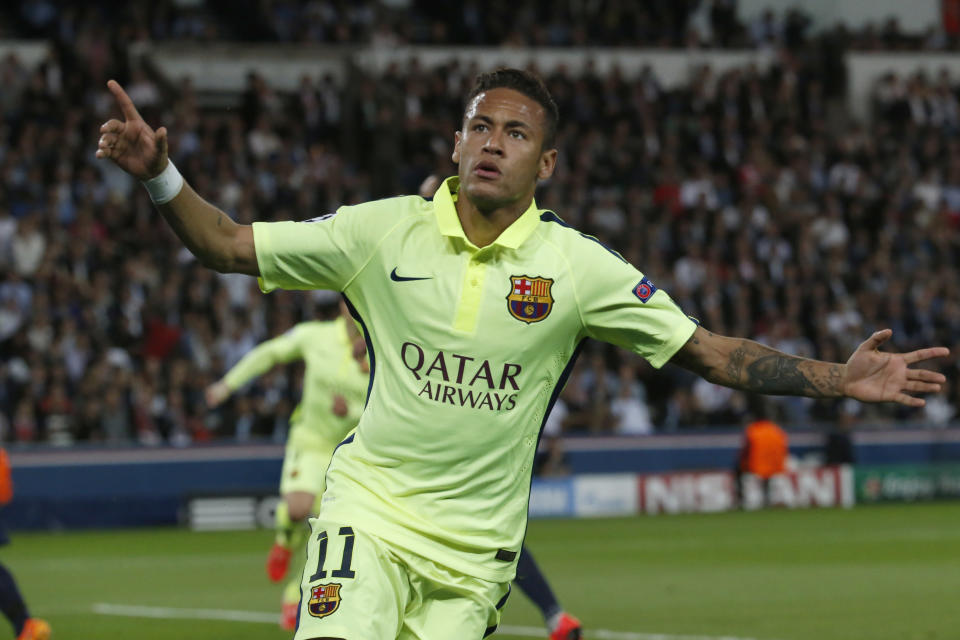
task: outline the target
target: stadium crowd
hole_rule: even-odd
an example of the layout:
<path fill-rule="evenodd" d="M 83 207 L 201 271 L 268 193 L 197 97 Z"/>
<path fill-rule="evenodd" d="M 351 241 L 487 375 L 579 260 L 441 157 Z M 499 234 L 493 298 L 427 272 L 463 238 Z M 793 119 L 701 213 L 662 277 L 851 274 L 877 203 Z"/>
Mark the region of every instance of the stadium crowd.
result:
<path fill-rule="evenodd" d="M 377 77 L 360 71 L 343 87 L 330 78 L 307 78 L 295 94 L 278 93 L 254 73 L 238 109 L 202 110 L 188 78 L 170 91 L 121 51 L 137 27 L 124 37 L 91 37 L 86 10 L 58 11 L 51 0 L 32 0 L 4 27 L 54 35 L 51 57 L 31 71 L 11 55 L 0 61 L 0 433 L 9 442 L 185 443 L 221 438 L 283 437 L 303 379 L 297 366 L 274 370 L 216 413 L 205 408 L 202 390 L 258 342 L 288 329 L 328 301 L 326 293 L 259 293 L 253 278 L 219 275 L 199 266 L 154 211 L 143 189 L 111 165 L 93 160 L 98 125 L 112 115 L 105 79 L 119 78 L 148 121 L 169 127 L 172 158 L 196 190 L 240 221 L 309 218 L 353 202 L 416 190 L 426 175 L 454 173 L 448 157 L 465 94 L 477 70 L 453 65 L 427 70 L 412 59 Z M 721 74 L 703 66 L 683 88 L 666 90 L 648 68 L 637 78 L 541 68 L 561 111 L 557 174 L 538 191 L 538 203 L 623 253 L 708 329 L 757 339 L 792 354 L 842 361 L 872 330 L 893 327 L 893 350 L 943 344 L 960 353 L 960 293 L 955 286 L 960 259 L 960 78 L 886 77 L 875 89 L 875 116 L 869 124 L 852 121 L 842 107 L 843 73 L 828 33 L 813 45 L 790 34 L 797 13 L 764 37 L 757 25 L 712 30 L 712 40 L 778 47 L 775 63 L 767 70 L 748 67 Z M 748 409 L 745 397 L 671 367 L 656 372 L 640 359 L 596 343 L 580 359 L 552 417 L 551 429 L 568 433 L 643 433 L 737 423 Z M 947 424 L 960 410 L 960 372 L 954 356 L 939 364 L 951 386 L 921 410 L 786 398 L 778 402 L 787 425 L 853 420 L 881 427 L 902 419 Z M 266 2 L 275 39 L 299 40 L 313 36 L 280 32 L 278 14 L 360 12 L 373 40 L 378 27 L 372 3 Z M 166 23 L 141 5 L 146 39 L 193 32 L 200 39 L 232 33 L 229 22 L 175 27 L 192 14 L 172 3 L 157 3 L 168 11 Z M 576 45 L 608 37 L 602 32 L 577 35 L 575 15 L 560 13 L 565 29 L 541 21 L 548 43 Z M 465 35 L 457 28 L 450 42 L 509 42 L 510 34 Z M 415 18 L 406 26 L 386 29 L 418 42 Z M 678 10 L 661 14 L 688 27 L 694 16 Z M 651 45 L 631 32 L 608 42 Z M 646 4 L 607 2 L 610 12 Z M 686 27 L 666 44 L 685 43 Z M 532 4 L 534 22 L 547 3 Z M 692 11 L 697 3 L 666 2 Z M 709 18 L 724 26 L 722 10 Z"/>
<path fill-rule="evenodd" d="M 76 3 L 63 0 L 28 0 L 0 9 L 0 36 L 74 38 L 102 36 L 105 24 L 116 38 L 124 41 L 167 40 L 202 42 L 234 41 L 395 46 L 403 44 L 564 47 L 712 47 L 716 48 L 787 47 L 795 50 L 810 45 L 812 20 L 799 3 L 782 13 L 769 9 L 745 22 L 738 19 L 737 0 L 555 0 L 437 2 L 430 0 L 210 0 L 196 1 L 160 0 L 119 3 L 103 0 Z M 954 49 L 960 46 L 960 9 L 955 0 L 944 0 L 942 26 L 923 33 L 905 33 L 895 18 L 883 19 L 853 31 L 842 24 L 817 37 L 821 45 L 827 40 L 857 50 Z"/>

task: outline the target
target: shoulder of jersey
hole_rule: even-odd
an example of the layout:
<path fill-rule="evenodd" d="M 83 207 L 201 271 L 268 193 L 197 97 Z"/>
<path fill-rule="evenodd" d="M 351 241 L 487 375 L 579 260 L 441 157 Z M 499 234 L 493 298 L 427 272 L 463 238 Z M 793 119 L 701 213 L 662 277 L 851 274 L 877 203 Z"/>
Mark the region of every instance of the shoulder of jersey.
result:
<path fill-rule="evenodd" d="M 541 210 L 540 223 L 538 231 L 551 241 L 556 243 L 565 249 L 575 251 L 584 252 L 589 255 L 596 251 L 603 252 L 604 255 L 611 255 L 621 261 L 625 261 L 621 255 L 595 237 L 584 233 L 568 224 L 555 213 L 548 210 Z"/>
<path fill-rule="evenodd" d="M 402 195 L 350 205 L 345 205 L 340 208 L 340 211 L 360 211 L 379 212 L 395 214 L 403 212 L 419 212 L 432 211 L 432 202 L 416 195 Z"/>
<path fill-rule="evenodd" d="M 372 225 L 371 230 L 380 229 L 384 231 L 394 227 L 394 224 L 408 218 L 415 220 L 424 218 L 425 214 L 434 212 L 432 202 L 415 195 L 406 195 L 371 201 L 354 205 L 342 206 L 337 213 L 351 215 L 360 214 Z"/>

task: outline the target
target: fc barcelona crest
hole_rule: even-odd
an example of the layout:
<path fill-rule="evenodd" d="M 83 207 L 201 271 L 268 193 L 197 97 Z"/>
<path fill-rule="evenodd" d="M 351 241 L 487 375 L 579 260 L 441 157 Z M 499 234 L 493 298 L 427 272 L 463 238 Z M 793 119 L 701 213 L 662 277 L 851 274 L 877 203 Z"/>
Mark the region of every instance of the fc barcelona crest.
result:
<path fill-rule="evenodd" d="M 507 297 L 509 313 L 515 318 L 528 324 L 540 321 L 548 316 L 552 308 L 554 300 L 551 294 L 551 290 L 554 280 L 549 278 L 522 276 L 511 276 L 511 290 Z"/>
<path fill-rule="evenodd" d="M 332 583 L 334 584 L 320 585 L 311 587 L 311 596 L 308 604 L 308 608 L 310 615 L 320 618 L 328 616 L 337 610 L 341 601 L 340 592 L 342 584 Z"/>

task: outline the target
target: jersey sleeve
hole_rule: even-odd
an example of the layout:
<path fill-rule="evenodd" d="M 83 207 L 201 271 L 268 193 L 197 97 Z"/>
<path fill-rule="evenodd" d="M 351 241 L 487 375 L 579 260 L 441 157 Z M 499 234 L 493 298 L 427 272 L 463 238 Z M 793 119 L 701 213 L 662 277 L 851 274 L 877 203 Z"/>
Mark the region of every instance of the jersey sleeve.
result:
<path fill-rule="evenodd" d="M 585 255 L 578 257 L 577 265 L 586 267 L 579 270 L 576 283 L 586 335 L 628 349 L 642 356 L 654 367 L 661 368 L 683 346 L 696 329 L 696 323 L 685 314 L 666 292 L 657 288 L 651 280 L 616 254 L 593 240 L 593 246 L 585 249 Z"/>
<path fill-rule="evenodd" d="M 264 293 L 278 288 L 295 290 L 312 289 L 330 289 L 341 291 L 368 260 L 379 237 L 373 236 L 384 227 L 376 221 L 376 207 L 365 205 L 342 207 L 335 213 L 303 222 L 253 222 L 254 243 L 260 274 L 260 286 Z"/>
<path fill-rule="evenodd" d="M 240 361 L 224 375 L 223 381 L 233 392 L 251 380 L 261 375 L 277 364 L 289 362 L 302 357 L 302 351 L 296 327 L 282 335 L 262 343 L 254 348 L 242 357 Z"/>

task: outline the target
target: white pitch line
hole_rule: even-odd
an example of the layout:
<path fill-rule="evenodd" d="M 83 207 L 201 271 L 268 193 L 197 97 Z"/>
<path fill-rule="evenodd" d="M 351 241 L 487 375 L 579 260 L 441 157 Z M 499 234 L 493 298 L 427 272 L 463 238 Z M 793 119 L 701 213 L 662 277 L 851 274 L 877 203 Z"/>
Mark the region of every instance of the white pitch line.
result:
<path fill-rule="evenodd" d="M 277 624 L 280 616 L 274 613 L 235 610 L 182 608 L 127 605 L 107 603 L 97 603 L 92 606 L 93 612 L 104 615 L 166 619 L 194 619 Z M 753 638 L 733 636 L 680 635 L 670 634 L 623 632 L 589 628 L 589 637 L 598 640 L 757 640 Z M 545 632 L 542 627 L 534 627 L 501 625 L 496 633 L 525 637 L 543 638 Z"/>
<path fill-rule="evenodd" d="M 96 613 L 106 615 L 165 619 L 194 619 L 268 623 L 277 624 L 280 617 L 278 613 L 271 613 L 248 611 L 212 609 L 195 609 L 128 605 L 105 603 L 95 603 L 91 609 Z"/>

